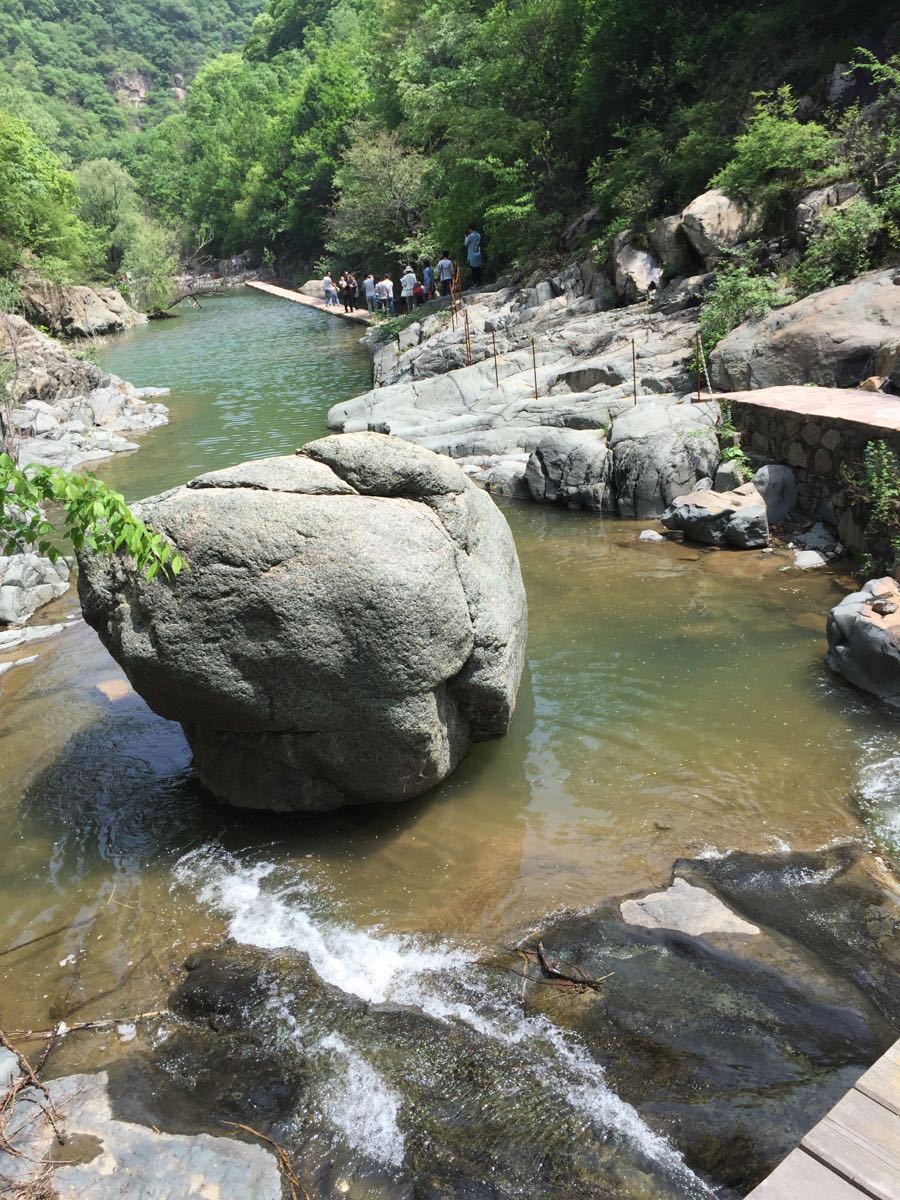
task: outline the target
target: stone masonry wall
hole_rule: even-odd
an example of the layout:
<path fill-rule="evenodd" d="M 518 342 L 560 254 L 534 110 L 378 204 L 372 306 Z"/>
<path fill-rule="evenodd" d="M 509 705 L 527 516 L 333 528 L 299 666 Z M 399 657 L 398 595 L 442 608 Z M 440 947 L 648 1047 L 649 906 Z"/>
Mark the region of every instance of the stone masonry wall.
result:
<path fill-rule="evenodd" d="M 799 507 L 804 513 L 835 525 L 844 545 L 858 553 L 864 550 L 864 534 L 859 511 L 854 512 L 844 472 L 858 476 L 867 442 L 882 439 L 900 455 L 900 433 L 841 419 L 801 415 L 782 410 L 740 402 L 733 405 L 733 422 L 741 436 L 742 447 L 755 466 L 771 461 L 793 467 L 798 483 Z"/>

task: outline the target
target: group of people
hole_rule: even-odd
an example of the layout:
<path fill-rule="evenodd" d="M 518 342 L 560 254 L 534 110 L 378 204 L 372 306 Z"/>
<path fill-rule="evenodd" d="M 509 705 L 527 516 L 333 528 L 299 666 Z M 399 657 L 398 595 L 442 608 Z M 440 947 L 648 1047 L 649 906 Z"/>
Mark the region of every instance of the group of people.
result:
<path fill-rule="evenodd" d="M 388 273 L 378 279 L 371 271 L 362 278 L 349 271 L 343 271 L 336 283 L 330 271 L 326 272 L 322 280 L 325 305 L 338 307 L 342 304 L 345 312 L 352 312 L 365 306 L 370 313 L 382 312 L 392 315 L 408 313 L 438 295 L 448 296 L 457 278 L 457 268 L 447 249 L 434 266 L 429 258 L 423 260 L 419 271 L 410 264 L 405 267 L 397 284 Z M 480 233 L 472 225 L 467 229 L 464 247 L 473 285 L 480 285 L 483 264 Z"/>

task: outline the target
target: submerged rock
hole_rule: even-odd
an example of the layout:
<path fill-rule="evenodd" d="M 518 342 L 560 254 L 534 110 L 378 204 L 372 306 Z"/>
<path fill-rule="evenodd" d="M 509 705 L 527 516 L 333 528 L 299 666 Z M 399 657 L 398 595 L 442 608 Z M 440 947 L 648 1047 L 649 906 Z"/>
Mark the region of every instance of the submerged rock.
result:
<path fill-rule="evenodd" d="M 565 991 L 542 984 L 527 990 L 528 1008 L 579 1034 L 604 1067 L 610 1083 L 656 1129 L 667 1134 L 690 1164 L 732 1195 L 746 1196 L 900 1033 L 900 998 L 893 983 L 900 964 L 900 895 L 895 882 L 876 860 L 854 846 L 839 846 L 819 853 L 742 854 L 676 863 L 673 885 L 663 893 L 608 904 L 594 912 L 560 916 L 537 935 L 547 955 L 603 979 L 602 991 Z"/>
<path fill-rule="evenodd" d="M 764 500 L 751 482 L 729 492 L 720 492 L 709 489 L 693 491 L 686 495 L 675 498 L 660 518 L 667 529 L 682 531 L 687 538 L 705 544 L 719 546 L 731 546 L 742 549 L 762 548 L 769 544 L 769 528 Z"/>
<path fill-rule="evenodd" d="M 827 623 L 828 652 L 826 660 L 829 667 L 857 687 L 874 695 L 892 707 L 900 708 L 900 585 L 890 577 L 868 581 L 860 591 L 847 596 L 831 610 Z"/>
<path fill-rule="evenodd" d="M 522 667 L 526 626 L 525 596 L 511 532 L 494 502 L 448 459 L 396 439 L 367 433 L 328 437 L 309 444 L 294 456 L 260 460 L 211 473 L 136 506 L 142 518 L 169 538 L 191 565 L 177 580 L 146 582 L 127 558 L 80 555 L 79 591 L 85 615 L 147 703 L 160 715 L 182 722 L 201 780 L 219 797 L 241 807 L 317 811 L 349 804 L 413 798 L 450 775 L 473 742 L 503 736 L 511 719 Z"/>

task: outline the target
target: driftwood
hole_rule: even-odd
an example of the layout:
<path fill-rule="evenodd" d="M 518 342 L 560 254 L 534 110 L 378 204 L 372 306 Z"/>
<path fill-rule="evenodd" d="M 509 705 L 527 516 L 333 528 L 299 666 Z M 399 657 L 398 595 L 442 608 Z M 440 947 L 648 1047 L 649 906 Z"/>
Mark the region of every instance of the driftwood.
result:
<path fill-rule="evenodd" d="M 143 1011 L 133 1016 L 101 1019 L 70 1023 L 62 1022 L 51 1030 L 16 1030 L 11 1036 L 24 1041 L 50 1040 L 66 1036 L 70 1033 L 85 1030 L 104 1030 L 120 1024 L 136 1024 L 138 1021 L 171 1015 L 169 1009 Z"/>
<path fill-rule="evenodd" d="M 0 1151 L 13 1157 L 28 1158 L 12 1145 L 7 1134 L 8 1123 L 13 1113 L 20 1093 L 30 1089 L 34 1089 L 34 1095 L 30 1098 L 50 1124 L 58 1145 L 64 1145 L 66 1140 L 59 1123 L 60 1118 L 54 1107 L 50 1094 L 37 1075 L 45 1063 L 53 1047 L 55 1038 L 50 1040 L 36 1069 L 32 1067 L 28 1059 L 11 1044 L 4 1032 L 0 1028 L 0 1045 L 12 1053 L 18 1062 L 20 1073 L 0 1094 Z M 42 1163 L 46 1160 L 28 1160 Z"/>
<path fill-rule="evenodd" d="M 575 964 L 568 964 L 560 960 L 551 958 L 544 949 L 543 944 L 539 942 L 536 947 L 517 948 L 517 952 L 525 962 L 525 969 L 522 977 L 531 982 L 553 984 L 574 991 L 602 991 L 602 982 L 612 976 L 613 972 L 596 978 Z M 544 977 L 530 978 L 527 971 L 531 965 L 536 965 Z"/>

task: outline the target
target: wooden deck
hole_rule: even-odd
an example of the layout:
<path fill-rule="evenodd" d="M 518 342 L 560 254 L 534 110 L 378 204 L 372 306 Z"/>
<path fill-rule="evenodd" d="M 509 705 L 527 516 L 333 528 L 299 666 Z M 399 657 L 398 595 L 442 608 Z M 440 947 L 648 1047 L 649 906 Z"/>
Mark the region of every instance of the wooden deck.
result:
<path fill-rule="evenodd" d="M 725 399 L 735 404 L 780 410 L 802 416 L 826 418 L 830 421 L 860 425 L 879 431 L 900 432 L 900 397 L 862 390 L 791 385 L 728 393 L 715 399 Z"/>
<path fill-rule="evenodd" d="M 372 318 L 366 309 L 349 312 L 345 312 L 342 306 L 326 306 L 322 300 L 307 296 L 302 293 L 265 282 L 247 282 L 248 287 L 295 302 L 317 310 L 328 315 L 364 324 L 369 324 Z"/>
<path fill-rule="evenodd" d="M 900 1200 L 900 1045 L 899 1041 L 858 1080 L 856 1084 L 803 1139 L 799 1148 L 791 1152 L 773 1172 L 749 1194 L 747 1200 L 877 1200 Z"/>

